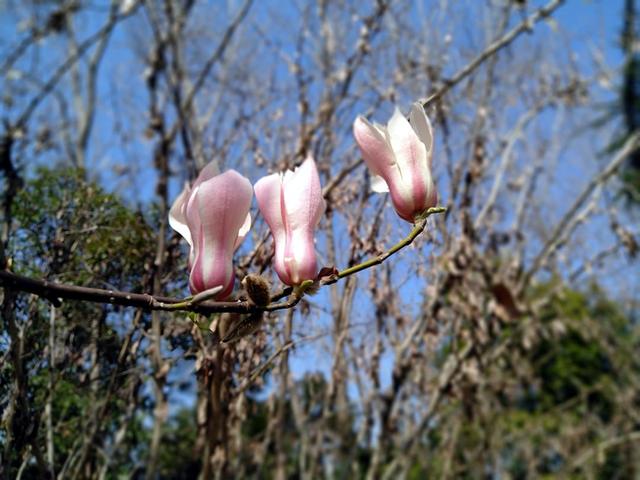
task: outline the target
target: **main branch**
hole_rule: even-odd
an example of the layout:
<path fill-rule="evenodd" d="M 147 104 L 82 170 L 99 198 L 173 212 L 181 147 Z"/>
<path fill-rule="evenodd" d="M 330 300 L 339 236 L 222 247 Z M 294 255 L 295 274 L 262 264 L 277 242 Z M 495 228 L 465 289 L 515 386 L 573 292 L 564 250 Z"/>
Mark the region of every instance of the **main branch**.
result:
<path fill-rule="evenodd" d="M 174 311 L 189 311 L 206 315 L 225 312 L 245 314 L 286 309 L 295 307 L 310 288 L 332 284 L 341 279 L 382 263 L 391 256 L 412 243 L 419 234 L 423 232 L 429 215 L 442 213 L 446 210 L 443 206 L 429 209 L 417 219 L 412 230 L 408 235 L 385 252 L 362 263 L 322 277 L 314 281 L 308 280 L 294 288 L 288 287 L 271 297 L 271 302 L 265 306 L 258 306 L 249 301 L 219 302 L 207 300 L 220 291 L 218 287 L 184 299 L 180 299 L 142 293 L 126 292 L 62 284 L 28 277 L 5 270 L 0 270 L 0 286 L 9 289 L 33 294 L 46 299 L 56 306 L 61 306 L 61 299 L 134 307 L 149 310 Z M 286 301 L 279 301 L 286 297 Z"/>

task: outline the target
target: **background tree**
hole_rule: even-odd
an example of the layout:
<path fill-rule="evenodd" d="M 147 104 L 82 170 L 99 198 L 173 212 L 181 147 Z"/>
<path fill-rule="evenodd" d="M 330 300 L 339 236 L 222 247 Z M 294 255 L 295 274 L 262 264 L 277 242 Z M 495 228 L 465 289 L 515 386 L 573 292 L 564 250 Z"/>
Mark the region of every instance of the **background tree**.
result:
<path fill-rule="evenodd" d="M 625 4 L 621 46 L 625 56 L 622 91 L 620 97 L 621 108 L 624 114 L 624 124 L 628 135 L 632 134 L 637 128 L 639 103 L 640 73 L 640 60 L 638 56 L 638 21 L 636 4 L 634 0 L 626 0 Z M 640 168 L 640 159 L 636 151 L 630 156 L 627 168 L 623 171 L 624 191 L 628 198 L 637 202 L 638 179 Z"/>
<path fill-rule="evenodd" d="M 0 342 L 1 475 L 11 478 L 353 478 L 447 478 L 571 476 L 578 478 L 635 478 L 640 470 L 638 450 L 637 275 L 637 217 L 619 206 L 616 194 L 624 186 L 619 174 L 638 149 L 634 125 L 627 122 L 623 141 L 612 123 L 598 123 L 602 105 L 620 101 L 620 84 L 628 94 L 632 71 L 612 46 L 633 9 L 633 2 L 541 1 L 411 1 L 217 2 L 174 0 L 5 2 L 0 7 L 2 92 L 0 164 L 4 182 L 0 257 L 3 291 Z M 321 266 L 343 269 L 382 253 L 407 234 L 411 226 L 396 217 L 387 198 L 370 193 L 370 179 L 353 141 L 351 126 L 358 113 L 382 124 L 397 105 L 406 113 L 413 101 L 422 100 L 435 127 L 435 179 L 446 214 L 430 218 L 427 229 L 413 244 L 381 264 L 305 295 L 294 308 L 266 313 L 257 333 L 223 344 L 210 330 L 229 317 L 154 309 L 154 299 L 172 303 L 187 295 L 186 247 L 167 225 L 168 208 L 183 186 L 211 159 L 223 170 L 233 167 L 251 179 L 298 165 L 311 152 L 318 163 L 327 209 L 317 240 Z M 281 287 L 270 267 L 274 246 L 260 217 L 236 257 L 238 283 L 249 272 L 271 277 L 274 295 Z M 92 289 L 61 300 L 54 282 Z"/>

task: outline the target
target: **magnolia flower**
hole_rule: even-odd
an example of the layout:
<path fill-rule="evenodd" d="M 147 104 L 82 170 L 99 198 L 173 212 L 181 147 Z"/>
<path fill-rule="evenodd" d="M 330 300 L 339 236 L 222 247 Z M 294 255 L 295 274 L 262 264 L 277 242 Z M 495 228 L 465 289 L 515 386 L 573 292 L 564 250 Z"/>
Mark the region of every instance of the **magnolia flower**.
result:
<path fill-rule="evenodd" d="M 416 102 L 412 106 L 408 121 L 397 108 L 386 127 L 375 123 L 371 124 L 361 115 L 354 121 L 353 130 L 356 141 L 360 148 L 365 162 L 373 174 L 372 189 L 377 192 L 390 192 L 393 206 L 400 217 L 410 222 L 414 222 L 416 215 L 437 204 L 437 194 L 431 173 L 433 146 L 433 134 L 431 125 L 422 105 Z"/>
<path fill-rule="evenodd" d="M 259 208 L 269 227 L 274 238 L 275 246 L 274 267 L 280 279 L 287 285 L 296 285 L 307 279 L 314 279 L 317 273 L 316 256 L 314 244 L 314 231 L 325 209 L 325 204 L 318 174 L 313 158 L 309 157 L 294 171 L 288 171 L 284 174 L 278 173 L 264 177 L 255 184 L 254 188 Z"/>
<path fill-rule="evenodd" d="M 214 297 L 219 300 L 226 298 L 232 292 L 234 283 L 234 274 L 232 262 L 233 253 L 243 240 L 251 225 L 251 218 L 249 212 L 253 192 L 250 181 L 232 169 L 222 174 L 215 175 L 215 165 L 211 162 L 201 172 L 192 187 L 186 187 L 174 202 L 169 214 L 169 225 L 187 240 L 190 247 L 189 262 L 190 273 L 189 284 L 193 294 L 220 286 L 224 289 Z"/>

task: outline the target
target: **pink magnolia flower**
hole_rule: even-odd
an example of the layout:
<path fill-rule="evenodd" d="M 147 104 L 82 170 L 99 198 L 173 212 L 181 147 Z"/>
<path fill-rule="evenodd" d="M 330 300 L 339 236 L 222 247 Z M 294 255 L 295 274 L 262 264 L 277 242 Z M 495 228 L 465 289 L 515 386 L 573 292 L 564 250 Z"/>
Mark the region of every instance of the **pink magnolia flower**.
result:
<path fill-rule="evenodd" d="M 254 188 L 259 208 L 269 227 L 274 238 L 275 246 L 274 268 L 282 282 L 288 285 L 296 285 L 307 279 L 315 279 L 317 272 L 316 256 L 314 242 L 314 232 L 325 209 L 325 203 L 316 166 L 313 158 L 309 157 L 294 171 L 288 171 L 283 174 L 277 173 L 262 178 L 255 184 Z"/>
<path fill-rule="evenodd" d="M 226 298 L 232 292 L 234 284 L 234 274 L 232 261 L 233 253 L 243 240 L 251 225 L 251 219 L 249 211 L 253 193 L 250 181 L 232 169 L 215 176 L 215 165 L 211 162 L 201 172 L 192 187 L 186 187 L 174 202 L 169 214 L 169 225 L 188 241 L 190 248 L 189 262 L 190 272 L 189 285 L 193 294 L 221 286 L 222 290 L 215 298 L 219 300 Z"/>
<path fill-rule="evenodd" d="M 414 222 L 416 215 L 437 204 L 437 193 L 431 174 L 433 147 L 433 134 L 431 125 L 422 105 L 418 103 L 413 103 L 408 121 L 397 108 L 386 127 L 375 123 L 371 124 L 361 115 L 354 121 L 353 130 L 356 141 L 360 148 L 365 162 L 373 174 L 372 189 L 377 192 L 390 192 L 393 206 L 400 217 L 410 222 Z"/>

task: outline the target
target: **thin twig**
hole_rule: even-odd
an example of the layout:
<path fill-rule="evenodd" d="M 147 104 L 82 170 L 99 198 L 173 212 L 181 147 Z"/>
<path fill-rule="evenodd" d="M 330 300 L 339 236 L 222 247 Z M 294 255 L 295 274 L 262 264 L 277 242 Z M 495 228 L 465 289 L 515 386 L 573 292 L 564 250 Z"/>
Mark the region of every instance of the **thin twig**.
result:
<path fill-rule="evenodd" d="M 463 80 L 481 65 L 485 60 L 493 55 L 503 48 L 507 46 L 523 33 L 531 31 L 534 24 L 548 17 L 566 1 L 564 0 L 553 0 L 537 10 L 518 25 L 501 37 L 489 45 L 486 49 L 460 70 L 452 77 L 446 80 L 443 86 L 426 99 L 420 100 L 425 108 L 432 103 L 440 98 L 452 88 Z"/>
<path fill-rule="evenodd" d="M 587 184 L 581 193 L 576 199 L 571 207 L 560 220 L 549 238 L 533 261 L 531 267 L 527 272 L 520 285 L 521 289 L 527 286 L 532 278 L 542 266 L 550 254 L 555 250 L 564 234 L 565 230 L 570 224 L 572 220 L 586 200 L 595 192 L 597 187 L 605 182 L 615 173 L 625 161 L 630 153 L 637 149 L 640 144 L 640 133 L 636 133 L 630 137 L 606 167 Z"/>
<path fill-rule="evenodd" d="M 371 259 L 354 266 L 350 267 L 339 272 L 336 276 L 337 278 L 332 283 L 343 278 L 380 264 L 386 260 L 389 257 L 412 243 L 419 234 L 423 231 L 426 226 L 429 216 L 445 212 L 447 208 L 441 207 L 434 207 L 427 210 L 427 212 L 417 220 L 411 232 L 403 239 L 385 252 Z M 327 285 L 329 282 L 325 282 Z"/>

